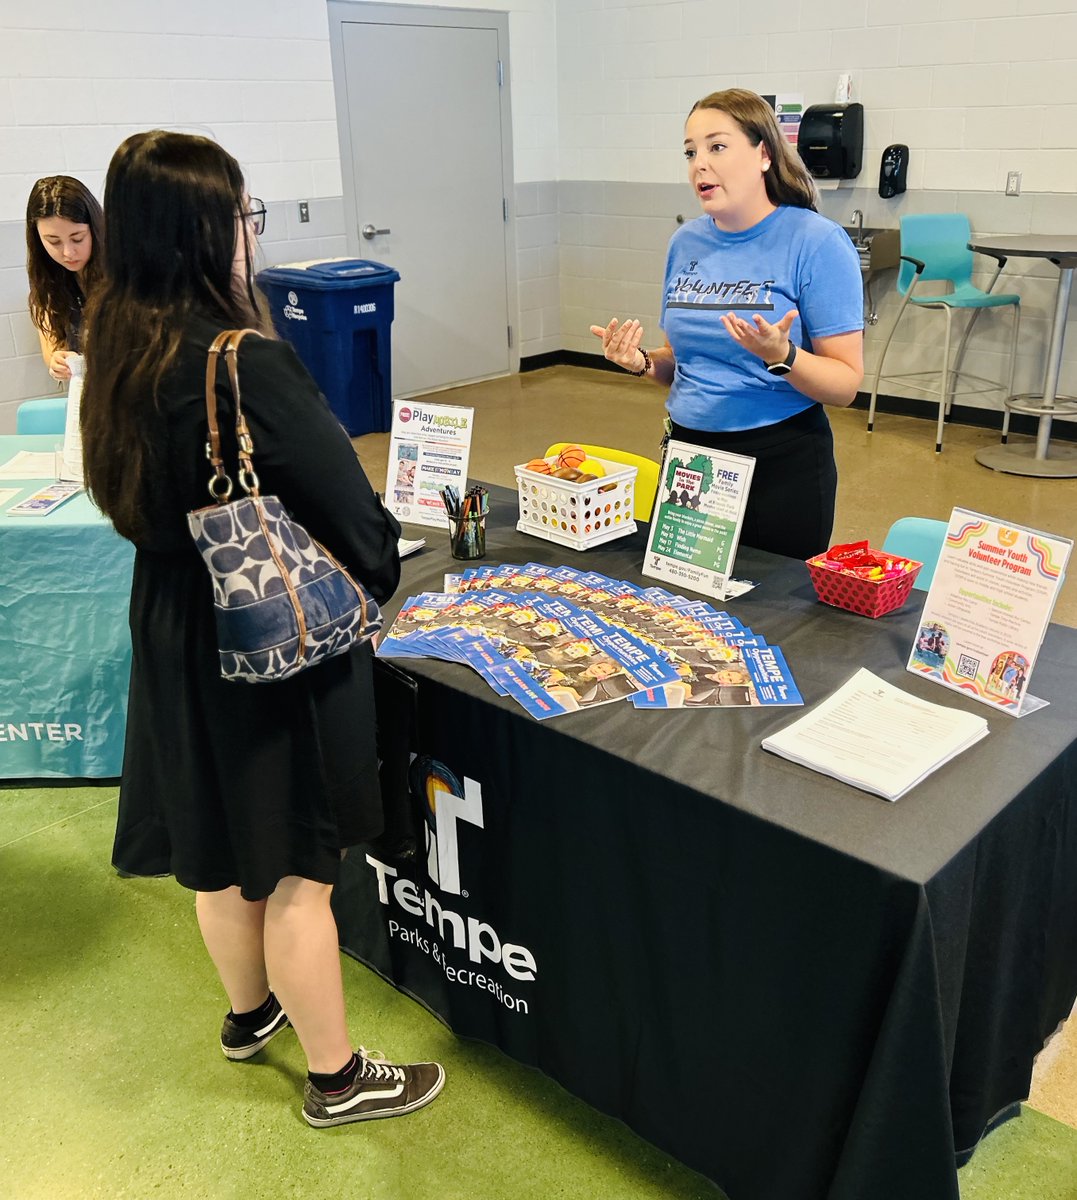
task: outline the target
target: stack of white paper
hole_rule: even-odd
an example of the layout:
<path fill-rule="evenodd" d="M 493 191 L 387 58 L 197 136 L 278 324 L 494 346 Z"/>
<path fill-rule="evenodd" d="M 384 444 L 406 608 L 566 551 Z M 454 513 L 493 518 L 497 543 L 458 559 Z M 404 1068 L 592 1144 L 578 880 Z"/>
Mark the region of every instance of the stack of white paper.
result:
<path fill-rule="evenodd" d="M 945 763 L 988 734 L 988 723 L 983 717 L 924 701 L 891 685 L 862 667 L 843 687 L 786 728 L 762 742 L 763 748 L 817 771 L 890 800 L 896 800 Z"/>

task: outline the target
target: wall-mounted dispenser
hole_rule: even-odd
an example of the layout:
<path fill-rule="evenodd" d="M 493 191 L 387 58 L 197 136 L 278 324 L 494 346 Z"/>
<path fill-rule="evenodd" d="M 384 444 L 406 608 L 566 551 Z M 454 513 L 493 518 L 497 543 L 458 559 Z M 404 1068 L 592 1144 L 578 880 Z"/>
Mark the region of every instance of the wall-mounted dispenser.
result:
<path fill-rule="evenodd" d="M 892 144 L 884 150 L 880 162 L 879 195 L 884 198 L 890 198 L 905 192 L 909 155 L 909 147 L 904 144 Z"/>
<path fill-rule="evenodd" d="M 810 173 L 819 179 L 852 179 L 860 174 L 863 156 L 863 105 L 857 102 L 810 105 L 803 114 L 798 135 L 798 151 Z"/>

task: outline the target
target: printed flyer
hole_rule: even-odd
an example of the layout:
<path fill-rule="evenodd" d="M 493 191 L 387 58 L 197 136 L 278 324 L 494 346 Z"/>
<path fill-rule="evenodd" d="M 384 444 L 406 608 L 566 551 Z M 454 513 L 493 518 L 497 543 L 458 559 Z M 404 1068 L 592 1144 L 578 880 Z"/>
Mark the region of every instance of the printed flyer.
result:
<path fill-rule="evenodd" d="M 906 668 L 1018 717 L 1043 705 L 1027 693 L 1028 684 L 1064 575 L 1073 542 L 956 507 L 951 514 L 946 537 Z"/>
<path fill-rule="evenodd" d="M 446 528 L 446 515 L 440 489 L 452 485 L 462 496 L 466 490 L 468 465 L 475 411 L 468 407 L 433 404 L 424 401 L 394 400 L 385 495 L 386 507 L 400 520 L 408 523 Z"/>
<path fill-rule="evenodd" d="M 663 579 L 724 600 L 729 598 L 728 588 L 755 463 L 755 459 L 671 440 L 664 456 L 658 498 L 651 522 L 648 544 L 641 573 Z"/>
<path fill-rule="evenodd" d="M 432 657 L 469 664 L 499 694 L 513 698 L 538 720 L 626 699 L 633 707 L 653 710 L 798 705 L 803 702 L 782 652 L 731 615 L 657 587 L 646 588 L 573 567 L 526 563 L 472 567 L 446 580 L 446 592 L 410 596 L 378 646 L 378 657 Z"/>

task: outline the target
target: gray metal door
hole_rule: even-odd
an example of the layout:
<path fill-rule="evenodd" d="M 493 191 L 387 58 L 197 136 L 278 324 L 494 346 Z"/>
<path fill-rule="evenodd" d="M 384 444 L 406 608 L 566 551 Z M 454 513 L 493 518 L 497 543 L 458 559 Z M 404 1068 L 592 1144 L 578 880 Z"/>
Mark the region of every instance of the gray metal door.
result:
<path fill-rule="evenodd" d="M 404 397 L 512 370 L 510 286 L 515 291 L 515 269 L 510 269 L 507 182 L 512 172 L 505 160 L 503 73 L 497 14 L 483 27 L 484 14 L 422 9 L 404 10 L 404 24 L 368 18 L 370 7 L 386 11 L 387 6 L 331 4 L 340 21 L 334 66 L 341 124 L 342 158 L 349 245 L 359 256 L 393 265 L 402 277 L 395 290 L 396 315 L 393 330 L 393 395 Z"/>

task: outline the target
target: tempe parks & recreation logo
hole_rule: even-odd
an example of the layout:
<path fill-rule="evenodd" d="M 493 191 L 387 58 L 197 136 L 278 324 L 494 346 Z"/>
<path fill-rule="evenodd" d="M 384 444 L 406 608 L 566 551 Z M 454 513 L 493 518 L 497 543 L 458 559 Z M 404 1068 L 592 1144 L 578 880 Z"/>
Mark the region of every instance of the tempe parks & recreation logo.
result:
<path fill-rule="evenodd" d="M 458 901 L 446 902 L 445 895 L 467 901 L 469 895 L 461 880 L 459 846 L 461 825 L 484 828 L 481 785 L 465 775 L 463 786 L 446 766 L 428 756 L 415 757 L 410 768 L 410 785 L 415 798 L 422 803 L 425 819 L 428 883 L 442 893 L 441 899 L 412 879 L 400 876 L 398 869 L 367 853 L 366 861 L 376 872 L 379 902 L 388 908 L 389 937 L 405 942 L 431 957 L 442 969 L 450 982 L 487 991 L 508 1010 L 529 1014 L 528 1001 L 509 992 L 495 975 L 502 973 L 517 984 L 534 982 L 538 964 L 529 948 L 503 940 L 492 924 L 456 911 Z M 470 965 L 462 965 L 464 955 Z"/>

